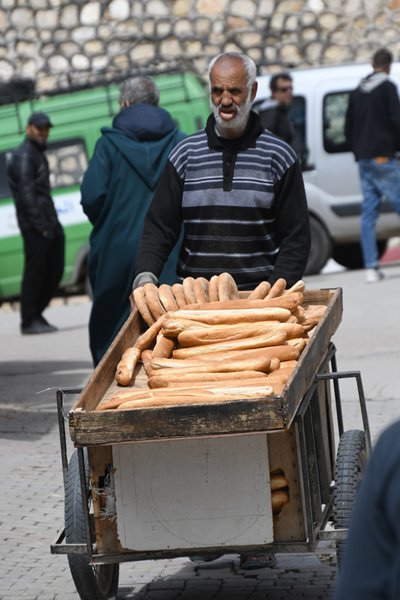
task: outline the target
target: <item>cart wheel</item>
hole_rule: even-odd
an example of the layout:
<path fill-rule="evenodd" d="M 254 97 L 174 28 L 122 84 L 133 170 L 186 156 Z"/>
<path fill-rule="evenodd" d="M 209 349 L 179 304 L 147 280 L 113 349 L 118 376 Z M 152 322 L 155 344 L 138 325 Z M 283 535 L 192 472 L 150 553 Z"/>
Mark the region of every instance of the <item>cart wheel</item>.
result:
<path fill-rule="evenodd" d="M 78 592 L 82 600 L 115 600 L 117 595 L 119 576 L 119 563 L 98 565 L 94 566 L 90 565 L 88 556 L 81 554 L 68 554 L 68 558 L 71 574 Z M 71 457 L 66 480 L 65 493 L 65 533 L 66 543 L 85 543 L 86 539 L 79 471 L 78 455 L 76 450 Z M 85 462 L 86 478 L 88 481 L 88 472 L 87 453 L 85 450 L 84 454 Z M 88 491 L 89 514 L 91 505 L 90 492 Z M 94 533 L 91 538 L 94 539 Z"/>
<path fill-rule="evenodd" d="M 339 444 L 335 468 L 335 483 L 333 501 L 333 522 L 336 528 L 347 528 L 352 510 L 354 502 L 366 463 L 367 457 L 364 432 L 360 430 L 350 430 L 343 433 L 340 439 Z M 337 561 L 338 567 L 340 570 L 345 544 L 345 540 L 338 540 L 336 543 Z"/>

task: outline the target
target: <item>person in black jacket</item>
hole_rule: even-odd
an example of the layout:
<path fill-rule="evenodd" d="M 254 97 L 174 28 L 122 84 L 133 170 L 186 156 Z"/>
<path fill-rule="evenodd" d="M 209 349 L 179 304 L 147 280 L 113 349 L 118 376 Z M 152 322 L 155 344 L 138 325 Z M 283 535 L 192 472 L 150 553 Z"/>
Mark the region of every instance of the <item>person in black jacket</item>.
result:
<path fill-rule="evenodd" d="M 308 258 L 310 246 L 310 231 L 308 210 L 300 163 L 292 148 L 262 127 L 259 117 L 251 108 L 257 90 L 256 67 L 251 59 L 239 53 L 226 53 L 215 57 L 209 68 L 212 113 L 209 117 L 205 128 L 181 141 L 171 152 L 147 214 L 136 263 L 136 275 L 133 287 L 149 282 L 157 283 L 166 258 L 176 242 L 184 224 L 184 235 L 177 268 L 178 279 L 203 276 L 207 278 L 225 271 L 231 273 L 241 291 L 253 289 L 264 279 L 272 283 L 283 277 L 289 287 L 303 276 Z"/>
<path fill-rule="evenodd" d="M 265 100 L 261 105 L 258 110 L 262 126 L 282 139 L 293 148 L 301 161 L 304 169 L 307 161 L 307 154 L 304 140 L 296 130 L 291 117 L 290 110 L 293 103 L 293 79 L 289 72 L 280 72 L 271 76 L 269 83 L 271 97 Z"/>
<path fill-rule="evenodd" d="M 21 292 L 21 334 L 37 334 L 54 332 L 58 328 L 49 324 L 42 314 L 55 294 L 63 274 L 64 266 L 64 232 L 58 219 L 51 193 L 48 162 L 45 154 L 46 144 L 52 123 L 46 113 L 36 112 L 30 115 L 26 129 L 26 136 L 23 142 L 7 159 L 7 174 L 9 184 L 15 204 L 18 223 L 23 238 L 24 250 L 24 269 Z"/>
<path fill-rule="evenodd" d="M 377 246 L 375 225 L 379 214 L 380 201 L 384 195 L 400 215 L 400 165 L 396 155 L 400 149 L 400 102 L 396 86 L 389 78 L 393 56 L 389 50 L 382 48 L 375 52 L 372 62 L 373 72 L 361 81 L 360 85 L 350 94 L 345 123 L 345 136 L 358 162 L 360 179 L 363 198 L 361 217 L 361 244 L 367 283 L 374 283 L 380 281 L 384 275 L 379 269 L 379 258 Z"/>
<path fill-rule="evenodd" d="M 342 562 L 334 595 L 334 600 L 399 600 L 400 594 L 400 421 L 396 421 L 382 432 L 371 454 L 357 494 L 352 513 Z"/>

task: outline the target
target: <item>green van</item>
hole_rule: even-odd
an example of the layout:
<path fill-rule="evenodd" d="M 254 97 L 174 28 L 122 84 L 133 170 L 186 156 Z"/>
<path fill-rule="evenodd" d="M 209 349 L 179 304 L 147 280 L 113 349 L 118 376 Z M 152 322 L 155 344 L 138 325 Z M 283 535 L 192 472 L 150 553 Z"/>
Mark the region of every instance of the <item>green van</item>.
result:
<path fill-rule="evenodd" d="M 0 105 L 0 302 L 19 297 L 23 266 L 23 250 L 13 202 L 8 185 L 5 169 L 6 155 L 22 142 L 28 117 L 32 111 L 43 111 L 49 115 L 54 126 L 51 130 L 46 153 L 49 161 L 53 199 L 66 235 L 66 250 L 64 274 L 61 284 L 62 292 L 69 293 L 85 291 L 87 283 L 86 266 L 91 226 L 81 208 L 79 186 L 100 133 L 101 127 L 110 125 L 113 116 L 118 112 L 119 84 L 98 87 Z M 178 127 L 188 135 L 203 127 L 210 111 L 208 93 L 200 79 L 191 73 L 167 73 L 153 76 L 160 90 L 160 105 L 170 112 Z"/>

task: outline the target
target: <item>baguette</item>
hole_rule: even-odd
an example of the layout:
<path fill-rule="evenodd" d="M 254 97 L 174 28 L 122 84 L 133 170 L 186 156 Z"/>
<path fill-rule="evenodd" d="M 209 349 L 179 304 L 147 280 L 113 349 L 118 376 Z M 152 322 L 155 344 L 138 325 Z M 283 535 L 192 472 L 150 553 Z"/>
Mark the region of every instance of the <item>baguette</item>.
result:
<path fill-rule="evenodd" d="M 188 304 L 194 303 L 196 302 L 196 298 L 194 288 L 194 278 L 192 277 L 186 277 L 183 281 L 183 289 L 187 305 Z"/>
<path fill-rule="evenodd" d="M 194 280 L 194 294 L 195 292 L 196 303 L 207 303 L 209 300 L 208 287 L 209 289 L 209 283 L 207 279 L 203 277 L 199 277 Z"/>
<path fill-rule="evenodd" d="M 185 310 L 216 310 L 239 309 L 247 309 L 275 307 L 285 308 L 292 311 L 303 302 L 304 298 L 303 294 L 296 292 L 274 298 L 256 299 L 244 298 L 240 298 L 222 301 L 190 304 L 185 307 Z"/>
<path fill-rule="evenodd" d="M 203 387 L 212 385 L 218 383 L 219 386 L 224 385 L 261 385 L 265 382 L 267 375 L 260 371 L 240 371 L 237 376 L 231 372 L 202 373 L 196 372 L 180 374 L 180 377 L 174 377 L 174 373 L 165 375 L 153 375 L 149 378 L 148 383 L 149 388 L 172 387 L 182 387 L 192 384 L 198 387 Z"/>
<path fill-rule="evenodd" d="M 148 307 L 143 286 L 141 286 L 134 289 L 133 294 L 135 304 L 137 309 L 145 323 L 150 326 L 155 322 L 155 320 Z"/>
<path fill-rule="evenodd" d="M 182 284 L 177 283 L 172 285 L 172 291 L 177 304 L 179 308 L 184 308 L 187 304 Z"/>
<path fill-rule="evenodd" d="M 267 295 L 266 298 L 274 298 L 278 296 L 283 295 L 282 294 L 286 288 L 286 280 L 282 278 L 279 278 L 272 286 Z"/>
<path fill-rule="evenodd" d="M 166 312 L 167 311 L 174 311 L 179 309 L 179 307 L 172 290 L 171 286 L 165 284 L 161 284 L 158 289 L 159 295 L 160 300 Z"/>
<path fill-rule="evenodd" d="M 115 379 L 119 385 L 127 386 L 131 382 L 135 368 L 140 358 L 142 351 L 150 347 L 160 330 L 162 323 L 164 317 L 161 317 L 146 330 L 137 340 L 134 346 L 127 348 L 123 354 L 116 368 Z"/>
<path fill-rule="evenodd" d="M 268 308 L 250 309 L 241 309 L 214 310 L 187 310 L 183 309 L 175 312 L 170 312 L 169 316 L 175 318 L 181 318 L 188 319 L 214 325 L 215 324 L 228 323 L 255 322 L 269 320 L 275 320 L 283 322 L 287 321 L 291 314 L 290 310 L 284 308 L 274 307 L 266 307 Z"/>
<path fill-rule="evenodd" d="M 117 366 L 115 376 L 116 381 L 121 385 L 126 386 L 131 382 L 135 368 L 139 360 L 141 354 L 141 350 L 136 347 L 128 347 L 124 352 Z"/>
<path fill-rule="evenodd" d="M 285 504 L 289 502 L 289 497 L 288 493 L 284 490 L 276 490 L 271 493 L 271 497 L 272 507 L 273 514 L 278 514 L 282 509 Z"/>
<path fill-rule="evenodd" d="M 216 343 L 267 334 L 274 330 L 281 323 L 277 321 L 268 321 L 268 322 L 237 324 L 231 324 L 227 325 L 223 324 L 206 327 L 192 327 L 182 330 L 178 335 L 178 343 L 183 347 Z"/>
<path fill-rule="evenodd" d="M 277 472 L 272 472 L 270 475 L 270 482 L 271 490 L 272 492 L 280 489 L 287 488 L 289 484 L 288 485 L 288 481 L 284 475 L 282 471 L 275 471 Z"/>
<path fill-rule="evenodd" d="M 142 351 L 141 356 L 140 358 L 143 365 L 144 370 L 148 378 L 152 376 L 153 372 L 152 368 L 151 367 L 152 354 L 152 350 L 147 349 L 147 350 Z"/>
<path fill-rule="evenodd" d="M 146 283 L 143 287 L 144 289 L 146 302 L 149 309 L 151 313 L 156 320 L 162 316 L 166 312 L 160 301 L 158 288 L 155 284 L 151 283 Z"/>
<path fill-rule="evenodd" d="M 127 398 L 112 408 L 119 410 L 146 408 L 180 405 L 207 404 L 255 399 L 269 397 L 273 396 L 273 388 L 269 386 L 251 387 L 233 387 L 192 390 L 191 388 L 180 388 L 178 396 L 175 389 L 171 389 L 172 395 L 165 395 L 165 388 L 157 390 L 151 390 L 150 393 L 158 391 L 162 392 L 162 395 L 156 396 L 145 396 L 132 399 Z M 104 406 L 99 410 L 107 410 L 112 406 Z"/>
<path fill-rule="evenodd" d="M 173 351 L 173 358 L 185 359 L 195 357 L 201 354 L 205 351 L 209 354 L 215 352 L 222 352 L 224 351 L 267 347 L 281 345 L 287 338 L 286 333 L 281 330 L 268 333 L 264 335 L 223 342 L 207 344 L 206 349 L 202 346 L 194 346 L 183 348 L 178 348 Z"/>
<path fill-rule="evenodd" d="M 253 299 L 264 299 L 271 288 L 271 284 L 267 281 L 263 281 L 249 294 L 248 299 L 252 300 Z"/>
<path fill-rule="evenodd" d="M 232 372 L 247 371 L 252 370 L 265 372 L 269 370 L 271 359 L 257 355 L 251 358 L 231 360 L 214 360 L 205 362 L 200 360 L 184 360 L 169 358 L 152 359 L 150 365 L 153 372 L 162 375 L 174 372 L 175 378 L 178 373 L 199 373 Z"/>
<path fill-rule="evenodd" d="M 234 279 L 230 273 L 224 272 L 219 275 L 218 282 L 218 297 L 220 301 L 227 301 L 238 297 L 238 290 Z"/>
<path fill-rule="evenodd" d="M 214 353 L 207 353 L 205 347 L 203 348 L 204 353 L 198 356 L 197 360 L 209 362 L 211 361 L 218 360 L 239 361 L 247 359 L 264 357 L 271 359 L 275 357 L 281 361 L 294 360 L 298 360 L 300 353 L 296 347 L 286 344 L 282 345 L 255 349 L 240 350 L 236 350 Z"/>
<path fill-rule="evenodd" d="M 171 337 L 175 338 L 182 332 L 194 328 L 198 329 L 200 328 L 204 329 L 212 327 L 202 322 L 197 321 L 193 321 L 189 319 L 176 318 L 169 316 L 171 313 L 167 313 L 161 329 L 162 333 L 167 337 Z"/>
<path fill-rule="evenodd" d="M 218 282 L 219 276 L 217 275 L 213 275 L 215 276 L 212 276 L 209 282 L 209 301 L 212 302 L 217 301 L 219 300 L 218 289 Z"/>
<path fill-rule="evenodd" d="M 161 334 L 160 334 L 157 339 L 156 343 L 152 352 L 152 358 L 167 358 L 171 356 L 175 345 L 175 341 L 171 338 L 169 338 Z"/>
<path fill-rule="evenodd" d="M 304 281 L 300 280 L 299 280 L 288 289 L 283 292 L 283 294 L 285 294 L 295 292 L 299 292 L 303 293 L 306 287 Z"/>

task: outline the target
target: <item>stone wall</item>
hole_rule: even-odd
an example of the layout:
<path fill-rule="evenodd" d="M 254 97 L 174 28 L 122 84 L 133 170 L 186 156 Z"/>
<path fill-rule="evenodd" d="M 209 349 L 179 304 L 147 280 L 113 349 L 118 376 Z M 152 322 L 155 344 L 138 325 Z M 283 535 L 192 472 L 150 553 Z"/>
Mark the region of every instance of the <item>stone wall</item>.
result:
<path fill-rule="evenodd" d="M 117 80 L 139 71 L 155 71 L 179 67 L 192 69 L 205 79 L 208 61 L 219 52 L 233 50 L 248 53 L 258 64 L 260 73 L 282 68 L 333 63 L 369 61 L 374 50 L 383 45 L 391 49 L 398 59 L 400 52 L 400 0 L 106 0 L 0 0 L 0 29 L 3 33 L 0 43 L 0 81 L 18 78 L 35 79 L 37 91 L 53 90 L 100 81 Z"/>

